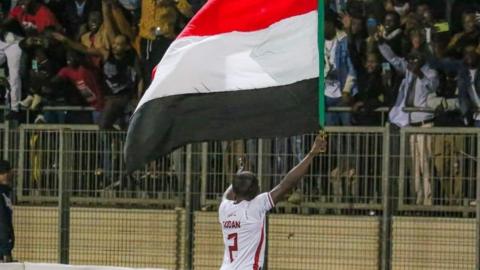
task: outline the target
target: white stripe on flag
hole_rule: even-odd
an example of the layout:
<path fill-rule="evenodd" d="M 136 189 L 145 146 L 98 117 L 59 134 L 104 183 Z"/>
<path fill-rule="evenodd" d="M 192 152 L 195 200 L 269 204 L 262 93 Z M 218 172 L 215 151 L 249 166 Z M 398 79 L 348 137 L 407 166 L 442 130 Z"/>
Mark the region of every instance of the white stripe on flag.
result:
<path fill-rule="evenodd" d="M 154 80 L 138 105 L 137 109 L 145 103 L 151 100 L 167 96 L 196 93 L 204 93 L 258 89 L 291 84 L 300 81 L 317 77 L 319 73 L 317 35 L 317 10 L 306 14 L 285 19 L 276 23 L 265 29 L 252 32 L 234 32 L 206 37 L 187 37 L 176 40 L 172 44 L 158 66 Z"/>

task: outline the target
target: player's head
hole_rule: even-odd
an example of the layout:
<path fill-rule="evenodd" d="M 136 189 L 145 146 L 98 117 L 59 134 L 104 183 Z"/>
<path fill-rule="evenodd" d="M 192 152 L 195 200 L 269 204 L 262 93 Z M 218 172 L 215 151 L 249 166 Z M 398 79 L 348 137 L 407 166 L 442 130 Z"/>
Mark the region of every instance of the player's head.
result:
<path fill-rule="evenodd" d="M 235 195 L 237 199 L 244 200 L 251 200 L 257 196 L 260 190 L 258 180 L 252 172 L 248 171 L 239 171 L 235 176 L 232 183 L 232 188 Z"/>

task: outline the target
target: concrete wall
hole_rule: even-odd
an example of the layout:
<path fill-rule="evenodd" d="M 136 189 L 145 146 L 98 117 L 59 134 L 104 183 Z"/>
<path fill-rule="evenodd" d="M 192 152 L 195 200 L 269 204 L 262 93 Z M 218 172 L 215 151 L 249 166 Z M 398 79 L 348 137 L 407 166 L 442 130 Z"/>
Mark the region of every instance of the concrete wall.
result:
<path fill-rule="evenodd" d="M 84 208 L 72 208 L 71 215 L 70 264 L 85 264 L 174 269 L 181 268 L 184 256 L 184 230 L 183 213 L 172 210 L 135 210 Z M 363 217 L 312 215 L 285 215 L 270 215 L 268 241 L 269 269 L 279 270 L 314 269 L 344 269 L 348 270 L 377 269 L 380 244 L 380 223 L 378 217 Z M 404 217 L 395 217 L 393 227 L 393 269 L 474 269 L 475 261 L 475 222 L 471 219 Z M 21 261 L 46 262 L 57 262 L 58 222 L 57 208 L 51 207 L 37 207 L 15 206 L 15 224 L 17 239 L 14 256 Z M 223 244 L 216 212 L 195 212 L 195 217 L 193 250 L 195 269 L 219 269 L 223 254 Z"/>

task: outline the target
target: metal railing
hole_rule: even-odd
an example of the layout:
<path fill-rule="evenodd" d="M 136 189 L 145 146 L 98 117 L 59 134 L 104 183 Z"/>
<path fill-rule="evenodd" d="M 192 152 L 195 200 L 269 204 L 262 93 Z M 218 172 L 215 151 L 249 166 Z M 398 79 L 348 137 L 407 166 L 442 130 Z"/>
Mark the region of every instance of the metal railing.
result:
<path fill-rule="evenodd" d="M 475 200 L 474 184 L 476 180 L 476 147 L 478 129 L 404 128 L 399 133 L 385 138 L 388 127 L 329 127 L 329 153 L 319 158 L 296 192 L 304 208 L 344 208 L 381 207 L 382 188 L 382 172 L 390 171 L 390 177 L 398 178 L 399 206 L 421 207 L 410 199 L 416 194 L 414 177 L 419 182 L 414 166 L 417 162 L 412 154 L 412 139 L 424 133 L 429 142 L 423 178 L 428 178 L 426 184 L 430 184 L 432 203 L 430 209 L 455 209 L 459 211 L 473 211 L 470 203 Z M 17 129 L 4 128 L 0 135 L 3 140 L 3 156 L 12 160 L 17 171 L 16 192 L 18 202 L 57 202 L 59 177 L 62 172 L 72 181 L 72 202 L 85 203 L 134 203 L 177 206 L 182 206 L 183 200 L 173 195 L 185 189 L 186 149 L 182 148 L 167 156 L 149 164 L 133 175 L 126 175 L 123 152 L 125 131 L 101 131 L 94 125 L 22 125 Z M 199 183 L 199 206 L 212 209 L 218 204 L 220 195 L 230 183 L 234 172 L 241 166 L 257 173 L 264 191 L 273 188 L 292 166 L 301 160 L 311 144 L 312 134 L 288 138 L 264 139 L 224 142 L 215 142 L 192 145 L 191 177 Z M 390 155 L 384 151 L 384 139 L 390 145 L 396 141 L 399 153 Z M 381 159 L 386 155 L 399 163 L 385 165 Z M 398 172 L 386 167 L 399 165 Z M 59 166 L 61 157 L 68 157 L 63 163 L 63 167 Z"/>
<path fill-rule="evenodd" d="M 221 195 L 240 166 L 257 173 L 263 191 L 271 189 L 291 167 L 299 161 L 311 145 L 314 135 L 303 135 L 290 138 L 258 139 L 195 144 L 184 147 L 165 157 L 149 164 L 131 176 L 126 175 L 123 160 L 124 131 L 99 131 L 97 126 L 65 125 L 23 125 L 14 130 L 6 124 L 0 126 L 3 156 L 12 161 L 16 170 L 16 197 L 19 258 L 27 260 L 46 260 L 84 264 L 101 264 L 178 269 L 218 269 L 223 246 L 215 212 Z M 328 127 L 329 152 L 317 158 L 299 187 L 285 202 L 279 203 L 270 216 L 268 231 L 267 269 L 320 269 L 344 268 L 363 269 L 421 268 L 426 269 L 477 269 L 480 264 L 480 208 L 477 202 L 480 197 L 480 142 L 480 128 L 406 128 L 397 130 L 387 127 Z M 426 156 L 423 169 L 418 166 L 418 156 Z M 430 184 L 430 196 L 425 196 L 425 182 Z M 137 250 L 130 249 L 133 243 L 142 243 Z M 32 235 L 32 227 L 39 235 Z M 415 169 L 422 173 L 417 178 Z"/>

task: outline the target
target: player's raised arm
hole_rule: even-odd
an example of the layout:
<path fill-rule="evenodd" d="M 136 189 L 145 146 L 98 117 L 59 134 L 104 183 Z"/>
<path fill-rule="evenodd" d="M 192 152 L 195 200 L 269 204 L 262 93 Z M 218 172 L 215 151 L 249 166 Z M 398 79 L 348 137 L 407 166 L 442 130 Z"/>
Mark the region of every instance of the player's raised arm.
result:
<path fill-rule="evenodd" d="M 270 193 L 272 199 L 274 204 L 278 202 L 295 187 L 302 178 L 307 172 L 311 164 L 314 157 L 319 154 L 326 150 L 327 142 L 323 135 L 317 135 L 314 144 L 309 152 L 302 161 L 291 170 L 287 174 L 282 180 Z"/>

